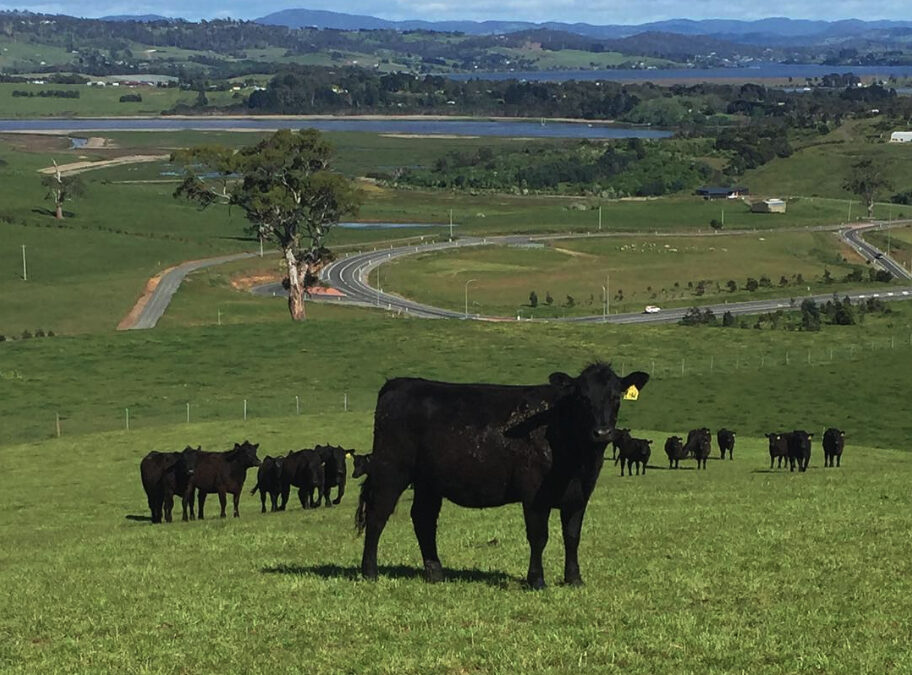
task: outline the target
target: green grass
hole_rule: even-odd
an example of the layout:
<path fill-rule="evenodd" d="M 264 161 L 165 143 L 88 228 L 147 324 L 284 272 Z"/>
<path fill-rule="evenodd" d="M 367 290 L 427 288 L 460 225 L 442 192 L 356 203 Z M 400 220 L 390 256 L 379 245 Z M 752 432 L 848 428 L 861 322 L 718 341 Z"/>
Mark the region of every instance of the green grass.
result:
<path fill-rule="evenodd" d="M 734 461 L 710 461 L 707 472 L 667 471 L 659 449 L 646 476 L 621 479 L 609 461 L 589 505 L 580 552 L 585 588 L 561 587 L 562 549 L 557 516 L 551 518 L 551 541 L 545 553 L 546 590 L 539 593 L 522 589 L 528 554 L 519 506 L 473 511 L 446 503 L 440 516 L 439 545 L 447 582 L 430 586 L 421 579 L 419 555 L 408 514 L 412 495 L 406 491 L 380 543 L 381 578 L 374 584 L 357 578 L 362 542 L 353 536 L 352 519 L 358 485 L 351 483 L 339 508 L 260 515 L 258 499 L 244 493 L 240 519 L 218 520 L 216 498 L 209 496 L 207 521 L 156 526 L 128 519 L 148 515 L 136 465 L 149 449 L 179 448 L 190 442 L 217 450 L 245 437 L 261 443 L 260 457 L 328 440 L 359 448 L 370 443 L 370 415 L 326 414 L 261 421 L 182 425 L 151 431 L 109 433 L 3 447 L 0 456 L 0 538 L 4 594 L 0 600 L 0 668 L 6 672 L 96 671 L 186 672 L 286 670 L 381 672 L 794 672 L 810 668 L 830 672 L 902 672 L 912 667 L 905 639 L 911 627 L 905 601 L 912 589 L 904 567 L 912 551 L 908 538 L 912 458 L 906 453 L 868 448 L 860 437 L 849 437 L 842 469 L 823 469 L 818 443 L 808 473 L 769 472 L 764 440 L 739 434 Z M 660 442 L 675 427 L 637 432 Z M 647 388 L 638 404 L 625 403 L 620 418 L 654 394 Z"/>
<path fill-rule="evenodd" d="M 264 299 L 262 312 L 272 315 L 255 324 L 241 323 L 230 306 L 225 308 L 225 325 L 217 326 L 216 306 L 178 298 L 188 324 L 195 314 L 201 327 L 182 328 L 171 324 L 155 330 L 0 342 L 0 437 L 8 442 L 46 439 L 55 433 L 55 415 L 60 414 L 65 436 L 123 428 L 126 407 L 134 429 L 142 430 L 184 422 L 189 401 L 196 421 L 238 421 L 246 398 L 250 419 L 284 416 L 294 410 L 297 395 L 304 411 L 341 410 L 345 395 L 353 412 L 372 411 L 377 391 L 388 376 L 407 375 L 462 381 L 541 382 L 554 370 L 576 371 L 593 358 L 610 359 L 621 372 L 640 368 L 655 375 L 648 396 L 629 409 L 630 421 L 637 428 L 690 428 L 698 421 L 710 426 L 729 425 L 742 433 L 758 435 L 776 427 L 821 429 L 836 422 L 871 446 L 902 447 L 912 428 L 904 407 L 895 400 L 910 377 L 912 326 L 907 308 L 897 304 L 894 314 L 853 327 L 826 327 L 820 334 L 742 329 L 547 324 L 543 323 L 499 324 L 386 318 L 385 312 L 339 308 L 315 310 L 316 320 L 297 325 L 279 320 L 285 307 L 281 300 Z"/>
<path fill-rule="evenodd" d="M 157 115 L 179 103 L 194 105 L 198 95 L 196 91 L 187 91 L 177 88 L 109 86 L 102 87 L 81 85 L 0 83 L 0 117 L 39 117 L 52 116 L 75 117 L 91 117 L 95 116 L 110 117 L 138 115 Z M 221 107 L 238 104 L 239 100 L 233 98 L 233 92 L 206 91 L 210 106 Z M 43 90 L 55 90 L 78 91 L 80 95 L 77 99 L 68 98 L 38 97 L 38 92 Z M 126 94 L 141 94 L 142 102 L 119 102 L 119 98 Z M 12 97 L 12 91 L 34 91 L 35 97 Z"/>
<path fill-rule="evenodd" d="M 427 254 L 401 259 L 380 267 L 382 289 L 429 304 L 464 311 L 466 284 L 470 279 L 470 312 L 499 316 L 547 317 L 601 314 L 604 306 L 604 288 L 609 273 L 613 312 L 641 311 L 644 305 L 681 306 L 804 294 L 809 290 L 838 292 L 866 284 L 838 282 L 824 286 L 822 279 L 825 269 L 836 279 L 841 279 L 854 267 L 842 258 L 847 255 L 856 265 L 863 261 L 829 232 L 785 232 L 727 236 L 677 237 L 600 238 L 551 241 L 542 249 L 490 247 Z M 767 275 L 773 286 L 749 293 L 744 287 L 748 276 L 758 280 Z M 529 306 L 529 293 L 535 289 L 541 305 L 534 309 Z M 699 296 L 694 291 L 700 280 L 708 280 L 704 294 Z M 734 279 L 739 290 L 729 293 L 726 283 Z M 553 307 L 544 306 L 547 291 L 555 300 Z M 797 284 L 793 276 L 801 273 L 806 283 Z M 577 302 L 572 308 L 565 305 L 569 295 Z M 779 286 L 782 276 L 789 280 L 788 286 Z"/>

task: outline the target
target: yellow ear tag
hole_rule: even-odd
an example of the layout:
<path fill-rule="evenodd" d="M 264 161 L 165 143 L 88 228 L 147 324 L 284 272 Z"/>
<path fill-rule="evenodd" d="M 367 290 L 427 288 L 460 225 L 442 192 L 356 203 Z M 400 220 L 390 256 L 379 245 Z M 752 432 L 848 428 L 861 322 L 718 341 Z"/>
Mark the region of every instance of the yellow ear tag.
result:
<path fill-rule="evenodd" d="M 631 385 L 624 393 L 623 400 L 637 400 L 639 392 L 638 388 L 634 385 Z"/>

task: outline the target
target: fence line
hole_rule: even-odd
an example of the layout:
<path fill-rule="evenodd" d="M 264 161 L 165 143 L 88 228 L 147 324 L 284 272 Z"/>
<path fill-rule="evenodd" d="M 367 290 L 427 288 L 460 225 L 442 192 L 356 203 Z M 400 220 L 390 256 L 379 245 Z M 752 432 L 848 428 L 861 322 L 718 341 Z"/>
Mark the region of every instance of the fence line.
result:
<path fill-rule="evenodd" d="M 70 412 L 53 408 L 41 412 L 40 416 L 25 421 L 20 432 L 6 434 L 3 442 L 25 442 L 77 434 L 156 427 L 191 422 L 191 405 L 194 409 L 193 421 L 200 422 L 278 418 L 301 414 L 301 394 L 285 397 L 265 395 L 261 397 L 241 396 L 234 398 L 208 399 L 165 405 L 132 401 L 129 406 L 112 406 L 109 414 Z M 907 351 L 912 349 L 912 332 L 907 338 L 891 336 L 856 344 L 824 345 L 805 350 L 795 359 L 794 348 L 788 350 L 759 352 L 749 349 L 704 355 L 697 357 L 690 355 L 664 359 L 617 356 L 613 362 L 621 365 L 621 374 L 633 370 L 647 370 L 654 379 L 663 380 L 782 368 L 812 369 L 861 360 L 879 352 Z M 375 402 L 375 392 L 359 392 L 354 396 L 348 391 L 310 391 L 306 400 L 320 401 L 320 412 L 372 412 Z M 334 400 L 334 405 L 324 405 Z M 122 416 L 118 425 L 117 416 Z"/>

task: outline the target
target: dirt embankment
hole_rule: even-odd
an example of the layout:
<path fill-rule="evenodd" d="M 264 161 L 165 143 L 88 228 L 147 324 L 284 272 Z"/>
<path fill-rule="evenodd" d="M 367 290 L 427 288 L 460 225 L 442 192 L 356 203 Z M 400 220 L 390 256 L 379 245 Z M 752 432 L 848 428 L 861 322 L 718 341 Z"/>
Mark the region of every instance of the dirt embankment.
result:
<path fill-rule="evenodd" d="M 107 160 L 95 161 L 82 161 L 58 165 L 61 174 L 68 175 L 74 174 L 106 167 L 137 163 L 167 160 L 170 155 L 128 155 Z M 41 168 L 38 173 L 47 174 L 53 174 L 56 170 L 54 166 Z"/>

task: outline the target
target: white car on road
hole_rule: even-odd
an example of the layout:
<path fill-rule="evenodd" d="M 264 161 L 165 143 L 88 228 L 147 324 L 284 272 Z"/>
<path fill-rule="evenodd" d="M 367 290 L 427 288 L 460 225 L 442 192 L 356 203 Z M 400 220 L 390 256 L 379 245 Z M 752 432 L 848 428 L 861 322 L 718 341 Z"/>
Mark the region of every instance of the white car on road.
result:
<path fill-rule="evenodd" d="M 644 313 L 650 314 L 657 313 L 661 311 L 661 308 L 657 306 L 653 305 L 647 305 L 644 310 Z"/>

